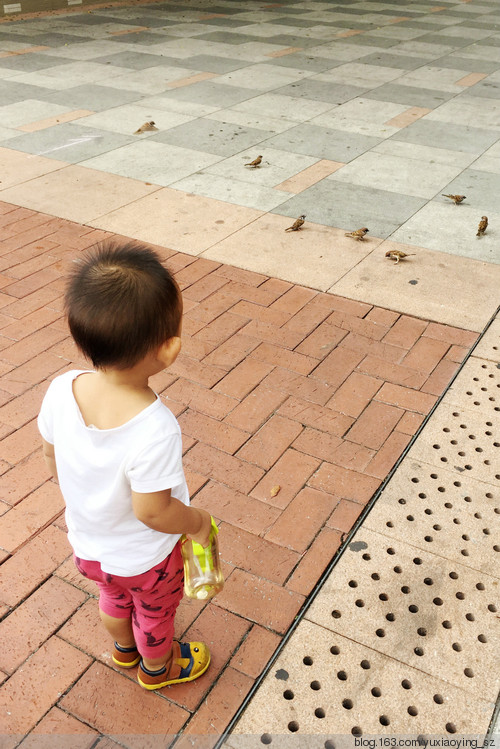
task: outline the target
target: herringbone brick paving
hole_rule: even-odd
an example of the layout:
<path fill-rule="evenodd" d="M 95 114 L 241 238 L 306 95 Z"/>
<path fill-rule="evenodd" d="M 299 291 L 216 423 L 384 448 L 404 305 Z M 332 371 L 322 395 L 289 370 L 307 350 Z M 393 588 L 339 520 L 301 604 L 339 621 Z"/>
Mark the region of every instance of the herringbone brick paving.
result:
<path fill-rule="evenodd" d="M 34 748 L 42 734 L 71 735 L 71 746 L 90 747 L 102 735 L 101 749 L 115 745 L 109 736 L 125 747 L 146 746 L 137 737 L 147 733 L 147 746 L 165 746 L 165 735 L 183 734 L 208 746 L 224 730 L 355 521 L 423 421 L 477 337 L 477 333 L 430 322 L 163 248 L 156 248 L 175 273 L 184 295 L 183 353 L 171 369 L 156 376 L 151 384 L 179 419 L 184 437 L 186 473 L 194 504 L 209 509 L 221 525 L 220 543 L 227 586 L 208 606 L 184 600 L 179 611 L 176 635 L 207 640 L 213 653 L 212 667 L 199 681 L 148 694 L 137 685 L 132 675 L 111 666 L 108 637 L 99 624 L 94 586 L 76 574 L 65 534 L 62 499 L 44 467 L 35 420 L 49 379 L 70 368 L 88 366 L 70 340 L 61 309 L 65 270 L 86 248 L 111 234 L 0 202 L 1 251 L 0 262 L 0 559 L 3 568 L 0 586 L 0 673 L 8 717 L 3 747 L 15 746 L 27 733 Z M 133 714 L 123 710 L 124 696 L 136 706 Z"/>

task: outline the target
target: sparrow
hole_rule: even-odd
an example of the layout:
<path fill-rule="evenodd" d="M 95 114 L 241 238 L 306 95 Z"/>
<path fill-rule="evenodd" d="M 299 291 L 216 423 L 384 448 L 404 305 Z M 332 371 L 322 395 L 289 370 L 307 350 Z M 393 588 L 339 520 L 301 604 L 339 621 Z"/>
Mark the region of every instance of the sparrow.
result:
<path fill-rule="evenodd" d="M 476 237 L 480 237 L 484 235 L 488 225 L 488 220 L 487 216 L 482 216 L 481 220 L 479 223 L 477 232 Z"/>
<path fill-rule="evenodd" d="M 395 260 L 395 264 L 399 263 L 399 261 L 409 256 L 415 255 L 415 253 L 406 253 L 400 250 L 390 250 L 385 253 L 385 257 L 387 257 Z"/>
<path fill-rule="evenodd" d="M 466 199 L 466 195 L 455 195 L 451 194 L 447 195 L 443 194 L 441 195 L 450 199 L 457 205 L 464 201 Z"/>
<path fill-rule="evenodd" d="M 301 215 L 300 217 L 295 220 L 292 226 L 288 227 L 285 231 L 298 231 L 303 225 L 306 217 L 305 215 Z"/>
<path fill-rule="evenodd" d="M 262 155 L 259 155 L 252 161 L 244 165 L 249 166 L 255 168 L 259 167 L 262 161 Z"/>
<path fill-rule="evenodd" d="M 359 229 L 352 232 L 345 233 L 345 236 L 354 238 L 355 239 L 359 241 L 360 241 L 364 240 L 365 234 L 368 233 L 369 229 L 365 227 Z"/>
<path fill-rule="evenodd" d="M 148 121 L 150 122 L 146 122 L 133 133 L 134 134 L 140 134 L 149 131 L 157 131 L 158 129 L 155 125 L 154 121 Z"/>

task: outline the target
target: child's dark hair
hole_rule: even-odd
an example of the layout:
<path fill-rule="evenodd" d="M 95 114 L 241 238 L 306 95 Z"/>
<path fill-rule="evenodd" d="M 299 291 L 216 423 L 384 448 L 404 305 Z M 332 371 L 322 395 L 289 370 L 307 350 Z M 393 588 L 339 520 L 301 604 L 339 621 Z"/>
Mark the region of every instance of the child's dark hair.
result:
<path fill-rule="evenodd" d="M 158 256 L 152 249 L 138 242 L 129 241 L 122 245 L 111 241 L 105 241 L 95 246 L 85 258 L 76 264 L 70 275 L 65 297 L 65 307 L 71 333 L 77 346 L 92 362 L 96 368 L 112 367 L 122 369 L 132 367 L 153 349 L 179 333 L 182 311 L 182 300 L 180 291 L 171 273 L 162 265 Z"/>

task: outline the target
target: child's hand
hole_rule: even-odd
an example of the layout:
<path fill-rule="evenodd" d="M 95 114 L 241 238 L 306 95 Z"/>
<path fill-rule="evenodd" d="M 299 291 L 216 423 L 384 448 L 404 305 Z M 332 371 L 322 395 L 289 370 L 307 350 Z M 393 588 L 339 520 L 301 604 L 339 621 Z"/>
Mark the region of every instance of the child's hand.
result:
<path fill-rule="evenodd" d="M 199 529 L 196 534 L 186 534 L 190 539 L 206 548 L 209 544 L 211 528 L 211 515 L 206 511 L 199 508 L 195 508 L 200 517 L 201 524 Z"/>

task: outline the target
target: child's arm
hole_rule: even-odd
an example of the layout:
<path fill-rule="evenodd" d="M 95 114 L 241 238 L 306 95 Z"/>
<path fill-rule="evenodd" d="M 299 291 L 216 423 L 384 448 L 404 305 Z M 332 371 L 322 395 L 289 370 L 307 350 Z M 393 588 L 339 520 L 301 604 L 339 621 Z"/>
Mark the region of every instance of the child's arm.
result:
<path fill-rule="evenodd" d="M 149 527 L 161 532 L 176 534 L 186 534 L 196 542 L 206 547 L 208 545 L 211 528 L 211 516 L 205 510 L 184 505 L 181 501 L 171 496 L 171 491 L 167 490 L 151 493 L 139 493 L 132 491 L 132 504 L 134 513 L 139 520 Z"/>
<path fill-rule="evenodd" d="M 42 438 L 43 448 L 43 455 L 47 466 L 53 477 L 58 481 L 57 469 L 55 459 L 54 445 L 48 442 Z"/>

